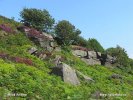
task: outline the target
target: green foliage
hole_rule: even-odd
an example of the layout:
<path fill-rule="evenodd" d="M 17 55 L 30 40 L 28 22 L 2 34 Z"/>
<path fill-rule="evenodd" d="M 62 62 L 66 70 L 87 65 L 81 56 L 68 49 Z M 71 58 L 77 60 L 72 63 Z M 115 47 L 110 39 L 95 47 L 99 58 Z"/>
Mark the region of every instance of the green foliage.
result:
<path fill-rule="evenodd" d="M 1 39 L 0 40 L 0 50 L 4 50 L 5 49 L 7 51 L 14 51 L 10 49 L 15 49 L 15 47 L 17 51 L 17 45 L 19 47 L 24 45 L 28 45 L 29 43 L 29 45 L 33 43 L 27 38 L 26 37 L 24 34 L 20 33 L 19 33 L 15 35 L 10 35 L 6 37 L 4 37 Z"/>
<path fill-rule="evenodd" d="M 105 67 L 101 66 L 89 66 L 87 65 L 82 61 L 78 58 L 74 56 L 69 52 L 66 51 L 66 50 L 59 53 L 55 53 L 55 55 L 61 55 L 64 59 L 63 63 L 64 62 L 66 63 L 77 70 L 90 77 L 96 82 L 92 83 L 88 83 L 81 80 L 81 85 L 77 86 L 74 86 L 66 84 L 61 80 L 61 78 L 54 75 L 49 75 L 50 70 L 48 66 L 47 61 L 43 61 L 36 57 L 27 53 L 27 49 L 33 46 L 29 45 L 25 45 L 27 43 L 23 42 L 24 45 L 20 46 L 14 43 L 10 44 L 12 45 L 16 45 L 16 47 L 11 49 L 8 48 L 10 54 L 18 56 L 26 57 L 32 59 L 34 63 L 35 62 L 36 66 L 28 66 L 24 64 L 12 63 L 14 62 L 0 60 L 0 87 L 4 87 L 11 93 L 15 93 L 13 92 L 26 94 L 28 95 L 22 99 L 31 99 L 29 100 L 36 99 L 50 100 L 66 99 L 70 99 L 74 100 L 81 99 L 85 100 L 89 98 L 93 98 L 91 95 L 97 91 L 101 91 L 103 93 L 121 93 L 129 95 L 128 97 L 120 97 L 120 100 L 126 99 L 128 98 L 132 99 L 131 96 L 130 92 L 132 88 L 132 84 L 128 84 L 128 80 L 131 80 L 132 83 L 133 78 L 129 75 L 124 72 L 119 71 L 115 69 L 109 69 Z M 108 77 L 114 73 L 122 74 L 126 76 L 124 79 L 124 83 L 121 84 L 119 80 L 108 80 Z M 114 99 L 118 97 L 110 97 Z M 26 36 L 20 36 L 23 38 Z M 16 99 L 16 98 L 17 97 L 13 98 Z M 9 46 L 5 47 L 6 48 Z M 109 96 L 108 99 L 110 98 Z"/>
<path fill-rule="evenodd" d="M 22 12 L 21 10 L 20 16 L 22 17 L 22 22 L 24 22 L 24 23 L 29 25 L 41 31 L 48 32 L 50 31 L 54 23 L 54 20 L 51 16 L 48 11 L 44 9 L 45 10 L 41 10 L 33 8 L 24 8 Z"/>
<path fill-rule="evenodd" d="M 93 39 L 89 39 L 88 42 L 88 46 L 87 47 L 95 51 L 100 52 L 104 52 L 104 49 L 101 45 L 96 39 L 92 38 Z"/>
<path fill-rule="evenodd" d="M 9 19 L 3 16 L 0 16 L 0 24 L 5 24 L 9 26 L 13 29 L 17 29 L 15 28 L 20 25 L 22 24 L 11 19 Z"/>
<path fill-rule="evenodd" d="M 62 46 L 61 49 L 67 52 L 71 52 L 71 50 L 70 46 Z"/>
<path fill-rule="evenodd" d="M 78 58 L 74 56 L 70 53 L 65 51 L 62 51 L 62 53 L 60 55 L 66 59 L 63 61 L 75 69 L 92 78 L 95 82 L 93 83 L 89 82 L 87 83 L 81 80 L 81 86 L 76 89 L 81 90 L 77 93 L 78 97 L 81 99 L 85 99 L 85 100 L 89 98 L 93 98 L 94 99 L 91 95 L 97 91 L 100 91 L 101 93 L 110 94 L 125 94 L 128 96 L 112 97 L 101 97 L 99 98 L 108 99 L 114 100 L 118 98 L 120 99 L 118 100 L 131 99 L 132 99 L 132 92 L 131 92 L 133 87 L 131 85 L 133 81 L 131 81 L 133 79 L 132 75 L 130 75 L 124 71 L 121 70 L 117 68 L 109 68 L 102 66 L 97 65 L 93 66 L 89 66 L 87 65 L 82 61 Z M 122 80 L 116 79 L 107 79 L 113 74 L 116 73 L 124 76 Z M 72 96 L 70 96 L 71 100 L 73 96 L 76 95 L 76 93 L 78 91 L 74 91 L 76 92 Z M 128 80 L 129 81 L 130 80 L 130 84 L 129 84 Z"/>
<path fill-rule="evenodd" d="M 58 38 L 61 45 L 68 45 L 72 44 L 77 36 L 81 33 L 80 30 L 74 28 L 76 27 L 69 22 L 70 21 L 63 20 L 61 21 L 59 21 L 57 25 L 55 27 L 55 33 Z"/>
<path fill-rule="evenodd" d="M 127 54 L 124 48 L 123 48 L 119 46 L 115 47 L 117 48 L 108 48 L 106 51 L 108 54 L 114 57 L 116 57 L 116 62 L 118 67 L 128 67 L 129 65 L 129 59 Z"/>
<path fill-rule="evenodd" d="M 84 47 L 87 47 L 88 44 L 86 39 L 85 39 L 81 36 L 77 36 L 75 39 L 74 43 L 72 44 L 82 46 Z"/>
<path fill-rule="evenodd" d="M 130 59 L 129 57 L 129 63 L 133 70 L 133 59 Z"/>
<path fill-rule="evenodd" d="M 33 55 L 30 55 L 27 50 L 33 46 L 39 48 L 43 51 L 43 48 L 38 47 L 34 44 L 22 33 L 17 33 L 19 34 L 15 34 L 7 35 L 0 39 L 0 52 L 7 53 L 12 56 L 22 57 L 31 59 L 35 65 L 31 66 L 24 64 L 16 63 L 6 59 L 0 59 L 0 99 L 19 100 L 67 100 L 65 99 L 72 100 L 83 100 L 96 99 L 96 98 L 97 97 L 93 96 L 98 90 L 102 93 L 109 94 L 125 94 L 128 96 L 113 96 L 101 97 L 101 96 L 97 99 L 114 100 L 132 100 L 133 98 L 132 92 L 133 90 L 133 80 L 132 73 L 126 72 L 125 70 L 121 70 L 116 67 L 110 68 L 108 68 L 104 66 L 94 65 L 96 66 L 89 66 L 80 59 L 80 58 L 73 56 L 70 50 L 69 46 L 62 46 L 62 51 L 60 52 L 53 52 L 53 54 L 49 59 L 43 60 Z M 65 63 L 69 65 L 76 70 L 93 79 L 96 82 L 85 82 L 84 80 L 80 79 L 81 84 L 78 86 L 73 86 L 69 84 L 64 83 L 61 78 L 61 77 L 53 75 L 48 73 L 52 71 L 51 70 L 53 56 L 55 57 L 56 55 L 60 55 L 63 59 L 61 60 Z M 83 46 L 86 46 L 86 40 L 79 36 L 80 31 L 76 30 L 74 27 L 70 28 L 72 25 L 67 29 L 71 29 L 74 30 L 69 32 L 73 32 L 71 36 L 75 35 L 75 37 L 70 38 L 70 41 L 68 37 L 64 38 L 68 40 L 69 44 L 71 40 L 77 40 L 77 44 L 79 44 Z M 122 57 L 126 57 L 127 58 L 125 50 L 123 50 L 119 46 L 118 51 L 113 49 L 106 51 L 111 51 L 110 54 L 115 56 L 118 52 L 118 56 Z M 22 93 L 28 95 L 25 97 L 13 97 L 7 98 L 7 93 Z M 122 79 L 110 79 L 107 77 L 110 77 L 114 73 L 122 75 Z M 133 65 L 133 61 L 131 58 L 129 62 L 130 66 L 132 66 Z M 100 44 L 94 42 L 93 46 L 99 47 L 96 45 Z M 12 25 L 14 22 L 10 24 L 15 27 L 16 26 Z M 4 22 L 8 22 L 6 19 Z M 102 49 L 98 49 L 100 51 L 102 51 Z M 98 48 L 93 48 L 94 50 Z M 124 59 L 120 59 L 124 61 L 125 58 Z M 66 36 L 67 32 L 64 36 Z M 66 42 L 63 44 L 67 44 Z M 63 27 L 64 23 L 62 26 Z M 112 52 L 115 51 L 114 53 Z"/>

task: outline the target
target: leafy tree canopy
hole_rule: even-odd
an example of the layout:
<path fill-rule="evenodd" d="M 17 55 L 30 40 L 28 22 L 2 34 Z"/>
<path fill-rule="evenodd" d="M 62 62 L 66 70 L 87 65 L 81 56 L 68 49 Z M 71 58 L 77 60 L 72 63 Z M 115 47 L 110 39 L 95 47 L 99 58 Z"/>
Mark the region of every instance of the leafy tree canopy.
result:
<path fill-rule="evenodd" d="M 75 39 L 74 43 L 72 44 L 82 46 L 84 47 L 87 47 L 87 40 L 85 39 L 81 36 L 77 36 Z"/>
<path fill-rule="evenodd" d="M 53 25 L 55 21 L 54 20 L 51 16 L 48 11 L 44 9 L 45 10 L 41 10 L 33 8 L 24 8 L 20 13 L 21 18 L 22 16 L 22 20 L 20 21 L 24 22 L 24 23 L 29 25 L 41 31 L 48 32 L 51 30 Z"/>
<path fill-rule="evenodd" d="M 62 43 L 62 45 L 69 45 L 73 43 L 77 37 L 81 32 L 80 30 L 76 29 L 74 25 L 72 25 L 69 21 L 63 20 L 61 21 L 59 21 L 57 25 L 55 27 L 55 33 L 56 35 Z"/>
<path fill-rule="evenodd" d="M 108 48 L 106 51 L 108 54 L 114 57 L 116 57 L 116 60 L 117 66 L 124 67 L 122 66 L 127 67 L 129 66 L 129 59 L 127 54 L 124 48 L 123 48 L 119 46 L 115 47 L 117 48 Z"/>
<path fill-rule="evenodd" d="M 92 38 L 91 37 L 88 41 L 88 46 L 87 47 L 95 51 L 100 52 L 104 52 L 104 48 L 102 46 L 96 39 Z"/>
<path fill-rule="evenodd" d="M 129 58 L 129 63 L 131 68 L 133 69 L 133 59 Z"/>

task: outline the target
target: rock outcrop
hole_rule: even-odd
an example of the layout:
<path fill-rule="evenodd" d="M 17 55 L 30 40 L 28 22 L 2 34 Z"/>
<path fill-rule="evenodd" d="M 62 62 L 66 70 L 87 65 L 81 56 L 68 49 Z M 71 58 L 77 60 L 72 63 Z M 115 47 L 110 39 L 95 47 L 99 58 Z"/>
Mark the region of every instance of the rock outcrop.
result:
<path fill-rule="evenodd" d="M 43 38 L 42 37 L 38 38 L 38 40 L 40 44 L 40 46 L 51 52 L 53 49 L 54 45 L 54 41 L 53 37 L 49 34 L 43 32 L 42 34 Z"/>
<path fill-rule="evenodd" d="M 82 58 L 80 59 L 86 63 L 86 64 L 91 65 L 101 65 L 101 61 L 99 59 L 95 59 L 89 58 L 91 59 Z"/>
<path fill-rule="evenodd" d="M 27 52 L 32 55 L 36 56 L 42 60 L 45 60 L 51 57 L 52 55 L 52 53 L 48 51 L 44 50 L 45 51 L 39 51 L 36 47 L 32 47 L 30 48 L 29 48 Z"/>
<path fill-rule="evenodd" d="M 52 35 L 42 32 L 36 30 L 36 29 L 25 26 L 21 26 L 17 28 L 19 30 L 24 32 L 28 38 L 29 38 L 33 41 L 38 45 L 38 44 L 46 50 L 51 51 L 54 49 L 54 40 L 52 36 Z"/>
<path fill-rule="evenodd" d="M 109 76 L 109 79 L 122 79 L 122 76 L 118 74 L 111 74 L 113 75 Z"/>
<path fill-rule="evenodd" d="M 66 83 L 68 83 L 74 85 L 79 85 L 80 83 L 80 81 L 79 81 L 77 76 L 75 70 L 71 68 L 71 67 L 64 63 L 61 63 L 59 64 L 55 67 L 53 68 L 51 73 L 54 73 L 56 75 L 61 76 L 63 81 Z"/>
<path fill-rule="evenodd" d="M 0 30 L 0 38 L 1 38 L 8 35 L 8 33 L 2 30 Z"/>
<path fill-rule="evenodd" d="M 95 51 L 88 51 L 88 57 L 86 58 L 93 59 L 97 59 L 97 55 Z"/>
<path fill-rule="evenodd" d="M 97 65 L 95 64 L 100 65 L 101 65 L 101 63 L 100 59 L 98 59 L 97 53 L 94 51 L 90 51 L 76 50 L 72 50 L 72 54 L 76 56 L 82 58 L 80 59 L 89 65 Z M 99 55 L 101 54 L 99 53 L 98 53 Z"/>
<path fill-rule="evenodd" d="M 109 55 L 100 53 L 101 52 L 96 52 L 90 49 L 85 48 L 80 46 L 72 46 L 72 54 L 81 58 L 81 60 L 88 64 L 89 65 L 95 65 L 95 64 L 99 65 L 112 66 L 112 65 L 115 61 L 115 59 Z M 55 47 L 54 38 L 52 36 L 52 35 L 42 32 L 36 30 L 36 29 L 25 26 L 21 26 L 17 28 L 19 30 L 25 32 L 26 36 L 32 40 L 38 45 L 39 44 L 42 48 L 43 46 L 44 50 L 51 52 L 54 50 L 59 51 L 61 51 L 60 48 L 58 50 L 56 45 Z M 31 50 L 29 50 L 30 55 L 31 54 L 35 54 L 37 50 L 35 49 L 37 48 L 31 48 Z M 38 56 L 40 57 L 38 58 L 45 59 L 47 55 L 42 53 Z"/>
<path fill-rule="evenodd" d="M 58 66 L 59 63 L 60 65 L 61 61 L 61 56 L 60 55 L 56 55 L 55 59 L 53 59 L 52 63 L 56 66 Z"/>
<path fill-rule="evenodd" d="M 87 52 L 85 51 L 79 50 L 75 50 L 73 51 L 72 52 L 73 56 L 74 55 L 82 58 L 87 56 Z"/>
<path fill-rule="evenodd" d="M 28 52 L 28 53 L 32 55 L 32 54 L 35 55 L 36 54 L 38 49 L 35 47 L 33 47 L 29 49 Z"/>
<path fill-rule="evenodd" d="M 99 52 L 93 51 L 89 49 L 79 46 L 72 46 L 72 50 L 73 48 L 72 53 L 73 55 L 82 58 L 80 59 L 86 63 L 86 64 L 91 65 L 101 65 L 108 66 L 112 66 L 113 63 L 114 65 L 116 58 L 113 57 L 107 54 L 103 54 Z"/>

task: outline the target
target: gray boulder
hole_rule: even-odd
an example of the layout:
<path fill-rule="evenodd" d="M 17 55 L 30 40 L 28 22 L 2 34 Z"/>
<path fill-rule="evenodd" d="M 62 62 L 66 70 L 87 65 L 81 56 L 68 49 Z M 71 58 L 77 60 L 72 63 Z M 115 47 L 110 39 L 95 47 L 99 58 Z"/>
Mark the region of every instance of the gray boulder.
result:
<path fill-rule="evenodd" d="M 61 52 L 61 47 L 56 47 L 55 50 L 57 52 Z"/>
<path fill-rule="evenodd" d="M 103 65 L 109 67 L 113 67 L 114 62 L 115 64 L 116 58 L 111 56 L 107 54 L 102 54 L 100 59 L 101 61 L 101 65 Z"/>
<path fill-rule="evenodd" d="M 105 97 L 107 96 L 102 96 L 105 94 L 98 90 L 94 91 L 96 92 L 92 92 L 91 97 L 91 99 L 89 100 L 105 100 Z M 108 100 L 107 98 L 106 100 Z"/>
<path fill-rule="evenodd" d="M 64 63 L 59 63 L 61 64 L 57 64 L 59 65 L 53 68 L 51 73 L 54 73 L 56 75 L 61 76 L 63 81 L 66 83 L 68 83 L 74 85 L 79 85 L 80 83 L 80 81 L 79 81 L 77 76 L 75 70 L 71 68 L 71 67 Z"/>
<path fill-rule="evenodd" d="M 0 30 L 0 37 L 3 37 L 8 35 L 8 33 L 4 31 Z"/>
<path fill-rule="evenodd" d="M 110 62 L 111 64 L 113 57 L 109 55 L 108 55 L 107 56 L 106 62 Z"/>
<path fill-rule="evenodd" d="M 101 57 L 101 52 L 97 52 L 97 56 Z"/>
<path fill-rule="evenodd" d="M 51 52 L 53 50 L 53 47 L 54 47 L 54 39 L 53 39 L 52 35 L 42 32 L 42 37 L 40 37 L 38 38 L 39 41 L 41 46 L 42 47 L 45 49 Z M 43 37 L 43 38 L 42 38 Z"/>
<path fill-rule="evenodd" d="M 43 53 L 39 55 L 39 58 L 42 60 L 46 59 L 47 55 Z"/>
<path fill-rule="evenodd" d="M 109 79 L 113 78 L 114 79 L 122 79 L 122 76 L 118 74 L 112 74 L 109 78 Z"/>
<path fill-rule="evenodd" d="M 44 48 L 46 50 L 50 51 L 50 53 L 53 49 L 53 47 L 51 47 L 52 41 L 47 39 L 42 38 L 38 38 L 38 40 L 40 44 L 40 46 Z"/>
<path fill-rule="evenodd" d="M 104 66 L 109 67 L 113 67 L 112 63 L 110 62 L 105 62 Z"/>
<path fill-rule="evenodd" d="M 32 28 L 25 26 L 21 26 L 17 28 L 19 30 L 25 32 L 26 36 L 36 43 L 36 44 L 40 44 L 40 46 L 44 48 L 46 50 L 47 50 L 51 52 L 53 49 L 54 45 L 53 41 L 54 43 L 54 39 L 52 35 L 42 32 L 39 31 L 33 28 Z"/>
<path fill-rule="evenodd" d="M 89 58 L 91 59 L 82 58 L 80 59 L 86 63 L 86 64 L 91 65 L 101 65 L 101 61 L 99 59 L 95 59 Z"/>
<path fill-rule="evenodd" d="M 56 55 L 55 59 L 51 62 L 56 66 L 58 66 L 59 63 L 60 65 L 61 61 L 61 56 L 60 55 Z"/>
<path fill-rule="evenodd" d="M 45 39 L 52 41 L 54 40 L 52 35 L 48 34 L 49 33 L 42 32 L 43 36 L 44 34 Z"/>
<path fill-rule="evenodd" d="M 72 54 L 79 57 L 86 57 L 87 56 L 87 52 L 82 50 L 72 50 Z"/>
<path fill-rule="evenodd" d="M 116 60 L 115 57 L 113 57 L 109 55 L 108 54 L 104 65 L 108 67 L 112 67 Z"/>
<path fill-rule="evenodd" d="M 30 54 L 35 54 L 37 52 L 37 48 L 35 47 L 30 48 L 28 51 Z"/>
<path fill-rule="evenodd" d="M 97 55 L 95 51 L 88 51 L 88 58 L 97 59 Z"/>
<path fill-rule="evenodd" d="M 96 52 L 97 59 L 101 60 L 102 54 L 101 52 Z"/>

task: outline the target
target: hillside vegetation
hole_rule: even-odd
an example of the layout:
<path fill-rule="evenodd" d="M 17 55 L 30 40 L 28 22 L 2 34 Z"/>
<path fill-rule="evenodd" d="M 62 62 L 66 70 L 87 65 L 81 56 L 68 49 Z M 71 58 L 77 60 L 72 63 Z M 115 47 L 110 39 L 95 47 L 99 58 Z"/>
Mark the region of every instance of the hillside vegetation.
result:
<path fill-rule="evenodd" d="M 66 44 L 61 47 L 61 51 L 52 51 L 52 55 L 51 55 L 46 59 L 43 60 L 34 55 L 29 54 L 28 52 L 29 48 L 34 47 L 36 47 L 38 50 L 43 51 L 43 48 L 38 45 L 37 45 L 26 36 L 24 32 L 19 31 L 18 32 L 17 27 L 23 24 L 18 22 L 17 22 L 12 19 L 8 19 L 4 17 L 0 16 L 0 25 L 4 24 L 8 27 L 7 31 L 5 30 L 0 29 L 0 100 L 36 100 L 88 100 L 92 99 L 115 100 L 132 100 L 133 98 L 133 77 L 132 64 L 133 60 L 131 58 L 130 61 L 130 65 L 125 68 L 114 67 L 109 67 L 97 65 L 88 65 L 79 58 L 75 56 L 71 53 L 71 48 L 67 45 L 69 41 L 66 41 Z M 54 59 L 56 55 L 60 55 L 63 59 L 62 61 L 70 66 L 74 69 L 77 70 L 90 77 L 95 81 L 93 82 L 87 82 L 82 79 L 82 76 L 80 79 L 80 85 L 75 86 L 70 84 L 68 84 L 62 81 L 61 77 L 55 75 L 50 73 L 52 69 L 55 65 L 52 63 L 52 59 Z M 119 96 L 109 96 L 111 95 L 102 96 L 98 95 L 99 93 L 106 94 L 123 94 Z M 111 74 L 116 74 L 121 75 L 122 78 L 110 78 Z M 14 94 L 12 93 L 19 94 L 27 94 L 23 96 L 12 96 L 8 94 Z M 81 38 L 82 39 L 80 43 L 86 43 L 90 41 L 85 40 L 82 42 L 83 39 Z M 78 35 L 78 30 L 74 28 L 74 33 L 75 31 Z M 104 52 L 103 48 L 98 49 Z M 91 48 L 92 50 L 94 48 L 90 44 Z M 61 37 L 56 40 L 59 40 L 63 37 Z M 80 36 L 77 35 L 78 39 Z M 75 43 L 73 44 L 77 44 L 79 43 Z M 16 59 L 18 60 L 14 60 L 14 58 Z"/>

